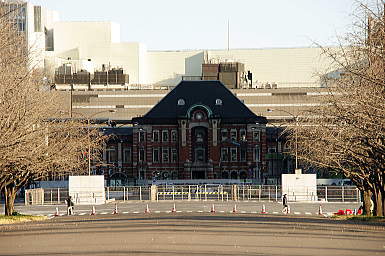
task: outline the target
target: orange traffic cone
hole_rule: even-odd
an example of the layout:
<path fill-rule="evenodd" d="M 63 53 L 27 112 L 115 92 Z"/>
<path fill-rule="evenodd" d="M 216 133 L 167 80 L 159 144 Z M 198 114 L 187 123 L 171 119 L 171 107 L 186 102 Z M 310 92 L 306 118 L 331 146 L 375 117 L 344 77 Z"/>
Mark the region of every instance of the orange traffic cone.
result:
<path fill-rule="evenodd" d="M 90 215 L 96 215 L 95 206 L 92 206 L 92 210 Z"/>
<path fill-rule="evenodd" d="M 145 213 L 150 213 L 150 210 L 148 205 L 147 203 L 146 208 L 144 212 Z"/>
<path fill-rule="evenodd" d="M 59 216 L 59 211 L 57 206 L 56 209 L 56 210 L 54 214 L 55 217 Z"/>
<path fill-rule="evenodd" d="M 115 204 L 115 208 L 113 212 L 113 214 L 118 214 L 118 209 L 117 204 Z"/>
<path fill-rule="evenodd" d="M 267 213 L 265 205 L 263 204 L 261 212 L 262 214 L 266 214 Z"/>
<path fill-rule="evenodd" d="M 232 212 L 234 213 L 237 213 L 237 206 L 235 204 Z"/>
<path fill-rule="evenodd" d="M 323 215 L 322 206 L 320 205 L 319 204 L 318 215 Z"/>
<path fill-rule="evenodd" d="M 211 211 L 211 213 L 215 213 L 215 208 L 214 204 L 212 204 Z"/>
<path fill-rule="evenodd" d="M 176 207 L 174 203 L 172 210 L 170 211 L 173 213 L 177 212 L 176 211 Z"/>

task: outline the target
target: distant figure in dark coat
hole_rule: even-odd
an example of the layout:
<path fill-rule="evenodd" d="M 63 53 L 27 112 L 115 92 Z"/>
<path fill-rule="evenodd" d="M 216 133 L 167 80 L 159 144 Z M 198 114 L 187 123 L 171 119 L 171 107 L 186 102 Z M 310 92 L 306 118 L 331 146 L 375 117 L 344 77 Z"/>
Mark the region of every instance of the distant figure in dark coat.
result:
<path fill-rule="evenodd" d="M 282 200 L 283 208 L 282 212 L 286 214 L 288 213 L 288 207 L 287 198 L 287 194 L 284 194 Z"/>
<path fill-rule="evenodd" d="M 74 203 L 73 204 L 72 199 L 70 195 L 65 201 L 66 201 L 67 207 L 67 215 L 73 215 L 73 211 Z"/>

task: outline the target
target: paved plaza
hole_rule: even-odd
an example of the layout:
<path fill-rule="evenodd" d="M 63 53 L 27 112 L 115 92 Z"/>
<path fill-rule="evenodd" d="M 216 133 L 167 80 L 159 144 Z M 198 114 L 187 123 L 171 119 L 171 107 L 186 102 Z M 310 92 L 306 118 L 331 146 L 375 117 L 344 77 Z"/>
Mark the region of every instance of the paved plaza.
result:
<path fill-rule="evenodd" d="M 198 213 L 118 214 L 71 216 L 56 217 L 42 222 L 25 223 L 21 224 L 0 226 L 0 255 L 24 255 L 28 256 L 37 255 L 351 255 L 385 255 L 385 227 L 380 225 L 359 224 L 352 222 L 345 222 L 323 217 L 289 215 L 285 216 L 254 214 L 247 213 L 243 214 L 209 213 Z"/>

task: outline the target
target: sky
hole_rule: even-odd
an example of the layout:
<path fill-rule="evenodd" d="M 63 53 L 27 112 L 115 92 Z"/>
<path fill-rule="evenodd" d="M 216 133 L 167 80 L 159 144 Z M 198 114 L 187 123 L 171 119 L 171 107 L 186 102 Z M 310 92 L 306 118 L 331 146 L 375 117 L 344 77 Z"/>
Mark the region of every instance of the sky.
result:
<path fill-rule="evenodd" d="M 337 35 L 342 35 L 348 31 L 351 26 L 353 19 L 352 13 L 357 5 L 355 0 L 199 0 L 58 0 L 29 0 L 34 4 L 39 4 L 49 9 L 58 11 L 62 21 L 112 21 L 120 24 L 121 30 L 121 42 L 140 42 L 146 45 L 149 50 L 219 49 L 227 49 L 227 39 L 228 21 L 230 30 L 230 48 L 270 48 L 315 46 L 315 43 L 323 45 L 337 45 Z"/>

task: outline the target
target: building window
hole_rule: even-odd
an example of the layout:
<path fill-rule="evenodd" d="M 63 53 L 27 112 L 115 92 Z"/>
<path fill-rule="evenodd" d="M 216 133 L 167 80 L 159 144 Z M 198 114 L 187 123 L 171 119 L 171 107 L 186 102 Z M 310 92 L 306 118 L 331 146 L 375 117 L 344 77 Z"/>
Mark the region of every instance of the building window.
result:
<path fill-rule="evenodd" d="M 162 142 L 168 142 L 169 140 L 169 135 L 168 130 L 162 130 Z"/>
<path fill-rule="evenodd" d="M 34 6 L 34 32 L 42 32 L 41 17 L 41 6 Z"/>
<path fill-rule="evenodd" d="M 171 148 L 171 162 L 176 163 L 177 161 L 177 155 L 178 157 L 177 152 L 177 151 L 174 147 L 172 150 Z"/>
<path fill-rule="evenodd" d="M 215 104 L 220 106 L 221 104 L 222 106 L 222 100 L 220 99 L 216 99 Z"/>
<path fill-rule="evenodd" d="M 123 161 L 124 163 L 128 163 L 132 162 L 131 153 L 131 148 L 124 148 L 123 151 Z"/>
<path fill-rule="evenodd" d="M 237 141 L 237 130 L 235 129 L 231 129 L 230 133 L 230 137 L 232 141 Z"/>
<path fill-rule="evenodd" d="M 171 133 L 171 140 L 172 142 L 176 142 L 177 140 L 177 131 L 176 130 L 172 130 Z"/>
<path fill-rule="evenodd" d="M 276 148 L 274 147 L 269 147 L 268 149 L 268 153 L 276 153 Z"/>
<path fill-rule="evenodd" d="M 162 162 L 164 163 L 168 163 L 169 161 L 169 149 L 167 148 L 162 148 Z"/>
<path fill-rule="evenodd" d="M 259 142 L 260 140 L 260 131 L 253 131 L 253 140 Z"/>
<path fill-rule="evenodd" d="M 227 140 L 228 138 L 228 133 L 227 129 L 221 129 L 221 141 L 223 142 Z"/>
<path fill-rule="evenodd" d="M 116 148 L 111 146 L 107 148 L 107 163 L 116 163 L 117 159 L 117 153 Z"/>
<path fill-rule="evenodd" d="M 153 161 L 154 163 L 158 163 L 159 161 L 159 148 L 153 148 Z"/>
<path fill-rule="evenodd" d="M 240 160 L 241 162 L 245 162 L 247 157 L 247 149 L 245 148 L 241 148 L 240 153 Z"/>
<path fill-rule="evenodd" d="M 260 162 L 260 148 L 257 144 L 257 146 L 255 146 L 254 151 L 254 156 L 255 162 Z"/>
<path fill-rule="evenodd" d="M 145 142 L 145 131 L 141 130 L 139 132 L 139 137 L 138 135 L 139 142 Z"/>
<path fill-rule="evenodd" d="M 145 160 L 145 152 L 144 148 L 140 148 L 139 151 L 139 162 L 144 162 Z"/>
<path fill-rule="evenodd" d="M 242 129 L 244 128 L 240 129 L 240 140 L 242 141 L 246 141 L 246 129 Z"/>
<path fill-rule="evenodd" d="M 221 151 L 221 161 L 223 162 L 227 162 L 228 160 L 228 149 L 226 148 L 222 148 Z"/>
<path fill-rule="evenodd" d="M 231 162 L 237 162 L 237 148 L 231 148 L 230 151 Z"/>
<path fill-rule="evenodd" d="M 159 142 L 159 130 L 154 130 L 153 133 L 153 142 Z"/>

